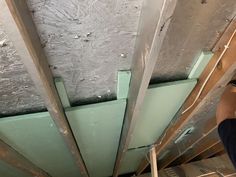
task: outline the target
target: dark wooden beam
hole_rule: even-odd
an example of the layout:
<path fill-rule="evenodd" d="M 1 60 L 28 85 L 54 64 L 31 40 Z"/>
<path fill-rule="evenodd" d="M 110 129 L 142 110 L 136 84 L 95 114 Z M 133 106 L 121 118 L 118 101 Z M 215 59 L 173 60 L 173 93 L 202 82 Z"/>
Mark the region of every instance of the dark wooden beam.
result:
<path fill-rule="evenodd" d="M 226 153 L 225 149 L 222 150 L 213 155 L 212 157 L 215 157 L 225 155 Z"/>
<path fill-rule="evenodd" d="M 82 176 L 87 177 L 89 176 L 85 165 L 78 147 L 75 139 L 71 130 L 63 109 L 61 102 L 54 84 L 53 77 L 50 69 L 44 52 L 41 46 L 40 40 L 34 23 L 30 13 L 27 6 L 26 0 L 0 0 L 1 6 L 1 18 L 2 22 L 6 29 L 6 32 L 13 43 L 17 51 L 36 86 L 37 89 L 39 90 L 47 108 L 51 116 L 58 128 L 60 133 L 64 140 L 76 164 L 80 170 Z"/>
<path fill-rule="evenodd" d="M 180 160 L 186 154 L 193 155 L 197 156 L 196 155 L 197 152 L 193 152 L 194 149 L 200 146 L 203 148 L 207 149 L 211 146 L 212 142 L 213 144 L 217 141 L 219 141 L 219 139 L 217 135 L 217 129 L 216 125 L 212 127 L 206 132 L 203 132 L 202 135 L 204 134 L 204 136 L 199 137 L 199 139 L 193 136 L 190 141 L 187 142 L 186 141 L 184 146 L 179 147 L 178 151 L 171 151 L 167 156 L 167 158 L 165 158 L 162 160 L 158 161 L 158 165 L 160 169 L 165 168 L 170 165 L 171 166 L 175 165 L 179 165 Z M 210 140 L 211 142 L 211 143 L 209 142 Z M 175 163 L 176 162 L 178 163 Z"/>
<path fill-rule="evenodd" d="M 207 142 L 201 142 L 203 143 L 199 144 L 195 147 L 191 149 L 177 159 L 172 163 L 171 164 L 170 166 L 174 166 L 182 164 L 185 164 L 189 162 L 196 157 L 201 154 L 204 153 L 204 152 L 209 150 L 221 142 L 220 141 L 218 138 L 218 140 L 214 139 L 210 139 L 210 140 L 205 141 Z"/>
<path fill-rule="evenodd" d="M 26 174 L 33 177 L 37 176 L 38 177 L 50 177 L 50 175 L 41 169 L 39 168 L 23 156 L 1 140 L 0 141 L 0 160 L 1 160 L 6 163 L 20 171 L 21 171 Z"/>
<path fill-rule="evenodd" d="M 193 116 L 204 104 L 207 100 L 207 97 L 211 95 L 217 87 L 221 87 L 226 85 L 228 83 L 235 73 L 236 67 L 236 36 L 234 35 L 230 44 L 227 50 L 224 54 L 220 62 L 212 74 L 205 86 L 199 97 L 193 106 L 186 112 L 179 117 L 177 121 L 172 124 L 167 128 L 166 132 L 164 132 L 162 137 L 155 142 L 158 156 L 169 144 L 171 142 L 179 135 L 180 130 L 186 126 Z M 222 54 L 224 49 L 220 47 L 215 53 L 213 57 L 203 72 L 199 79 L 198 83 L 190 95 L 187 99 L 183 106 L 183 110 L 189 107 L 194 101 L 206 79 L 219 58 Z M 228 41 L 233 35 L 236 28 L 236 22 L 234 19 L 229 26 L 230 29 L 226 30 L 222 37 L 225 40 L 220 40 L 220 42 L 224 41 Z M 141 174 L 142 171 L 148 166 L 147 162 L 142 161 L 136 174 Z M 216 45 L 221 46 L 227 45 L 225 43 Z"/>
<path fill-rule="evenodd" d="M 230 160 L 227 156 L 228 155 L 222 155 L 224 156 L 220 156 L 212 158 L 186 164 L 180 165 L 181 166 L 172 167 L 160 170 L 159 172 L 159 176 L 162 177 L 184 176 L 193 177 L 197 177 L 203 176 L 212 177 L 231 176 L 236 176 L 236 171 Z"/>
<path fill-rule="evenodd" d="M 158 58 L 160 49 L 171 19 L 174 10 L 176 5 L 176 0 L 162 0 L 158 1 L 154 0 L 146 0 L 143 4 L 139 26 L 138 36 L 136 42 L 135 50 L 133 59 L 132 68 L 131 67 L 132 74 L 129 92 L 127 110 L 125 115 L 123 127 L 115 164 L 113 173 L 113 177 L 118 177 L 120 167 L 126 151 L 127 151 L 129 145 L 139 112 L 143 102 L 145 94 L 149 84 L 156 62 Z"/>
<path fill-rule="evenodd" d="M 224 148 L 222 143 L 220 142 L 216 144 L 212 147 L 202 153 L 191 160 L 192 161 L 198 161 L 204 159 L 206 159 L 215 155 L 216 155 L 221 152 L 224 151 Z"/>

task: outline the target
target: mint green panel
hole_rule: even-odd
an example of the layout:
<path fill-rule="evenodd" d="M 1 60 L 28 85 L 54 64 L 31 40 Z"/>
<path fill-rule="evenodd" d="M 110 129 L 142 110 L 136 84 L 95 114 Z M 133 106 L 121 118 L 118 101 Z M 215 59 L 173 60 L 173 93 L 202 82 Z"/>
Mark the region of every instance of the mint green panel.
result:
<path fill-rule="evenodd" d="M 118 147 L 123 120 L 125 110 L 126 106 L 126 100 L 126 99 L 113 101 L 90 105 L 67 109 L 66 114 L 69 120 L 69 122 L 73 131 L 88 170 L 91 177 L 102 177 L 111 176 L 113 169 Z"/>
<path fill-rule="evenodd" d="M 195 78 L 199 78 L 202 73 L 207 65 L 211 59 L 213 55 L 213 54 L 214 53 L 210 52 L 205 51 L 207 52 L 202 52 L 199 57 L 197 61 L 194 65 L 190 73 L 188 78 L 191 79 Z"/>
<path fill-rule="evenodd" d="M 16 169 L 7 164 L 0 160 L 0 176 L 3 177 L 33 177 L 26 174 L 22 173 L 24 172 L 19 171 Z"/>
<path fill-rule="evenodd" d="M 182 105 L 187 97 L 190 93 L 194 87 L 197 82 L 195 79 L 180 81 L 154 85 L 147 90 L 143 104 L 140 111 L 140 115 L 137 121 L 132 137 L 129 148 L 133 148 L 145 146 L 153 144 L 161 135 Z"/>
<path fill-rule="evenodd" d="M 117 99 L 126 99 L 128 96 L 130 82 L 131 76 L 131 72 L 129 71 L 119 71 L 118 73 L 117 94 Z"/>
<path fill-rule="evenodd" d="M 48 113 L 38 113 L 34 114 L 31 114 L 19 116 L 3 118 L 0 119 L 0 138 L 11 146 L 35 164 L 46 171 L 53 177 L 78 177 L 79 172 L 74 164 L 70 154 L 63 140 Z"/>
<path fill-rule="evenodd" d="M 121 168 L 119 172 L 119 174 L 124 174 L 132 172 L 135 172 L 138 168 L 139 164 L 140 164 L 142 159 L 147 155 L 149 148 L 145 147 L 143 148 L 136 149 L 130 150 L 128 150 L 125 154 L 125 156 L 121 164 Z M 149 158 L 148 156 L 147 158 Z"/>

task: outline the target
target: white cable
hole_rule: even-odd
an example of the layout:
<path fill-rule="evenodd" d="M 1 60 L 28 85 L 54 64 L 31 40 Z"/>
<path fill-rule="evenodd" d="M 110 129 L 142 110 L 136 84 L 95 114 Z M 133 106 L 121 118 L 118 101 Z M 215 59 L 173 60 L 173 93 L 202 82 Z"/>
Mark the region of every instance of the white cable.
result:
<path fill-rule="evenodd" d="M 236 32 L 236 29 L 235 29 L 228 42 L 224 47 L 224 50 L 223 51 L 217 60 L 214 66 L 211 71 L 208 75 L 201 88 L 192 104 L 181 113 L 183 114 L 190 110 L 194 105 L 199 98 L 206 85 L 209 80 L 211 76 L 215 70 L 217 66 L 221 60 L 225 53 L 229 47 L 230 44 Z"/>

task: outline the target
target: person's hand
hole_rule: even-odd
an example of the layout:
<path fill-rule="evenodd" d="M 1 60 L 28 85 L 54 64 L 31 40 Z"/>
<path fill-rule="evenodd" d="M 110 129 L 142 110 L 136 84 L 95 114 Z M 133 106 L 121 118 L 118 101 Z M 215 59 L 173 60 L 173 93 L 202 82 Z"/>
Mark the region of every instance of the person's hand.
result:
<path fill-rule="evenodd" d="M 231 119 L 235 118 L 236 120 L 236 87 L 231 85 L 228 85 L 225 90 L 217 107 L 216 118 L 217 123 L 218 125 L 223 121 L 226 119 Z"/>

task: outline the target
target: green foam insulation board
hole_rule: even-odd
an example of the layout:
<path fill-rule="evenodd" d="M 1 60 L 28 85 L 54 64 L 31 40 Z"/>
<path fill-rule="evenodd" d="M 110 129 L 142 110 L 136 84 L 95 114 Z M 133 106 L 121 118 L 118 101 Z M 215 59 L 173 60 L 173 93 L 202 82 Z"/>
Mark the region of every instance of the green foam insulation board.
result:
<path fill-rule="evenodd" d="M 126 99 L 128 97 L 129 87 L 131 76 L 131 72 L 129 71 L 119 71 L 118 74 L 118 79 L 117 83 L 118 81 L 117 88 L 117 99 Z"/>
<path fill-rule="evenodd" d="M 147 155 L 149 148 L 147 147 L 142 148 L 129 150 L 125 153 L 125 156 L 123 160 L 122 159 L 121 168 L 119 174 L 125 174 L 127 173 L 134 172 L 138 169 L 138 165 L 140 164 L 142 159 Z"/>
<path fill-rule="evenodd" d="M 121 131 L 126 105 L 126 100 L 124 99 L 113 101 L 90 105 L 67 109 L 66 112 L 69 122 L 73 131 L 88 170 L 91 177 L 102 177 L 111 176 L 113 169 L 118 148 Z"/>
<path fill-rule="evenodd" d="M 47 172 L 53 177 L 78 177 L 79 172 L 72 159 L 71 155 L 66 146 L 58 130 L 55 126 L 48 112 L 43 113 L 29 114 L 18 116 L 3 118 L 0 119 L 0 138 L 32 162 Z"/>
<path fill-rule="evenodd" d="M 181 107 L 187 97 L 191 92 L 195 85 L 196 85 L 197 81 L 196 79 L 190 79 L 188 80 L 178 81 L 161 84 L 153 85 L 147 90 L 143 104 L 140 110 L 140 115 L 137 120 L 136 124 L 129 147 L 130 148 L 134 148 L 146 146 L 153 144 L 161 135 L 165 129 L 171 121 Z"/>
<path fill-rule="evenodd" d="M 55 85 L 61 101 L 64 108 L 68 108 L 71 107 L 70 103 L 65 87 L 64 83 L 62 78 L 55 78 L 54 83 L 55 81 Z"/>
<path fill-rule="evenodd" d="M 201 74 L 211 59 L 213 55 L 213 54 L 214 53 L 205 51 L 201 53 L 197 61 L 193 67 L 190 73 L 188 78 L 190 79 L 195 78 L 199 78 Z"/>
<path fill-rule="evenodd" d="M 126 104 L 126 99 L 118 100 L 84 106 L 75 107 L 66 109 L 66 114 L 74 134 L 91 177 L 103 177 L 112 175 L 112 172 L 114 165 L 120 137 Z M 69 152 L 65 144 L 48 112 L 39 113 L 3 118 L 0 119 L 0 138 L 11 146 L 31 161 L 54 177 L 63 177 L 67 176 L 72 177 L 78 177 L 79 172 L 73 161 Z"/>
<path fill-rule="evenodd" d="M 0 160 L 0 176 L 3 177 L 33 177 L 31 176 L 30 176 L 20 171 L 19 171 L 16 169 L 5 163 Z"/>

